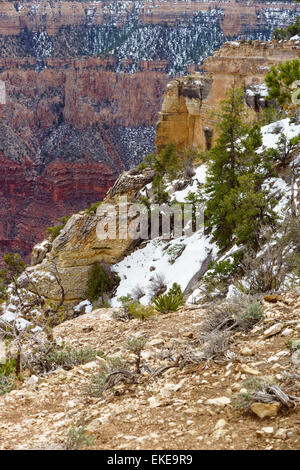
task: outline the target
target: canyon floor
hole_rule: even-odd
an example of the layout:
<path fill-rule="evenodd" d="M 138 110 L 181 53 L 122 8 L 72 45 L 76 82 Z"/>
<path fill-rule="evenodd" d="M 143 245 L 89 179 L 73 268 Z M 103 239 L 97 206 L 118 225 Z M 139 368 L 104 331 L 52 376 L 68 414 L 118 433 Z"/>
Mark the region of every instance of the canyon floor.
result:
<path fill-rule="evenodd" d="M 84 389 L 92 376 L 99 368 L 102 358 L 68 370 L 58 369 L 43 376 L 30 376 L 15 390 L 0 397 L 0 449 L 65 449 L 67 429 L 83 426 L 94 443 L 87 449 L 204 449 L 298 449 L 300 445 L 300 407 L 283 409 L 275 416 L 261 419 L 250 411 L 243 412 L 234 408 L 234 395 L 243 385 L 243 381 L 255 373 L 258 377 L 274 375 L 284 390 L 286 378 L 285 373 L 300 374 L 291 352 L 287 346 L 287 341 L 300 335 L 300 296 L 291 292 L 275 298 L 276 302 L 263 301 L 264 317 L 248 332 L 235 332 L 226 360 L 217 363 L 204 361 L 181 368 L 172 367 L 156 378 L 147 373 L 142 374 L 138 384 L 119 384 L 108 390 L 99 398 L 90 397 Z M 136 335 L 148 337 L 142 360 L 156 367 L 166 364 L 164 354 L 196 349 L 201 332 L 201 325 L 205 316 L 205 306 L 190 305 L 174 313 L 161 314 L 144 321 L 135 319 L 125 322 L 115 319 L 112 313 L 119 309 L 100 309 L 65 322 L 55 328 L 55 336 L 62 337 L 67 345 L 78 348 L 92 347 L 103 350 L 108 356 L 121 356 L 129 361 L 133 359 L 123 346 L 127 339 Z M 265 331 L 275 324 L 279 325 L 277 334 L 267 337 Z M 292 395 L 300 397 L 300 381 L 295 380 Z"/>

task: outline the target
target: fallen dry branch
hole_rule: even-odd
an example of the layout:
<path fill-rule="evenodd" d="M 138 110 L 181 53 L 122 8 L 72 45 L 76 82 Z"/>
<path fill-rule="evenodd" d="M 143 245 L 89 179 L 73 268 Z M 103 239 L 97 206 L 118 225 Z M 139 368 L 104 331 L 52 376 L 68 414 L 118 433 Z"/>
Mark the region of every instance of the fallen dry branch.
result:
<path fill-rule="evenodd" d="M 276 385 L 272 385 L 264 390 L 251 393 L 251 400 L 254 401 L 263 402 L 268 403 L 276 401 L 287 408 L 295 407 L 300 402 L 300 398 L 292 396 L 284 392 L 281 388 Z"/>
<path fill-rule="evenodd" d="M 120 369 L 115 371 L 114 371 L 109 374 L 108 375 L 105 380 L 101 391 L 100 394 L 101 395 L 107 390 L 113 387 L 119 383 L 122 382 L 126 382 L 124 383 L 131 384 L 138 383 L 138 379 L 137 375 L 125 369 Z"/>

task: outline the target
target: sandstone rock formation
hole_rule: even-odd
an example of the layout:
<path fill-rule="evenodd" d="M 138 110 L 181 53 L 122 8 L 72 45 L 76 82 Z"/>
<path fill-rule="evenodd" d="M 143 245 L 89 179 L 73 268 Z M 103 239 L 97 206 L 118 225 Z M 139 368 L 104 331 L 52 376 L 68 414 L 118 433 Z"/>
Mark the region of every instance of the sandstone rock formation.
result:
<path fill-rule="evenodd" d="M 198 72 L 193 72 L 190 76 L 171 81 L 168 85 L 156 129 L 156 146 L 158 150 L 164 147 L 167 143 L 172 141 L 177 143 L 178 147 L 182 149 L 193 146 L 203 152 L 210 147 L 215 136 L 214 132 L 215 122 L 212 114 L 218 107 L 221 100 L 225 98 L 227 92 L 233 87 L 241 87 L 245 89 L 262 83 L 266 73 L 271 65 L 300 57 L 300 47 L 298 41 L 279 42 L 275 41 L 264 43 L 255 40 L 253 43 L 233 42 L 227 42 L 212 56 L 205 60 L 202 69 L 206 72 L 202 75 Z M 256 112 L 255 103 L 247 103 L 255 107 L 249 109 L 250 115 Z"/>
<path fill-rule="evenodd" d="M 96 261 L 102 261 L 106 263 L 113 264 L 122 259 L 128 252 L 134 248 L 138 241 L 132 238 L 128 229 L 128 236 L 104 239 L 100 239 L 97 234 L 97 225 L 105 216 L 113 214 L 114 208 L 116 212 L 116 228 L 118 232 L 121 222 L 127 228 L 134 217 L 127 216 L 127 212 L 136 199 L 140 189 L 153 180 L 154 174 L 153 170 L 145 170 L 142 174 L 134 175 L 129 172 L 122 174 L 108 193 L 103 202 L 112 206 L 108 213 L 90 215 L 84 212 L 73 215 L 59 235 L 54 241 L 51 247 L 45 241 L 42 245 L 37 245 L 33 251 L 32 262 L 33 266 L 29 268 L 29 272 L 51 272 L 55 263 L 62 280 L 66 295 L 66 307 L 71 307 L 84 298 L 87 286 L 88 272 L 92 264 Z M 42 295 L 53 300 L 58 300 L 60 293 L 59 286 L 51 281 L 47 276 L 42 276 L 39 285 L 39 290 Z"/>

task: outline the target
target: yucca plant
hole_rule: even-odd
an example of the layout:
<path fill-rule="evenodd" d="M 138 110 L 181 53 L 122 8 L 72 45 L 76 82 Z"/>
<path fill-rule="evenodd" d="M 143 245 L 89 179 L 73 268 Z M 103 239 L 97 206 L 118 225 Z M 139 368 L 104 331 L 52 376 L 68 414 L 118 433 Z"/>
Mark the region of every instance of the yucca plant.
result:
<path fill-rule="evenodd" d="M 153 303 L 155 307 L 155 309 L 161 313 L 164 313 L 173 312 L 177 311 L 180 305 L 182 305 L 182 297 L 178 294 L 172 293 L 174 292 L 169 292 L 169 293 L 158 296 L 158 297 L 153 299 Z"/>

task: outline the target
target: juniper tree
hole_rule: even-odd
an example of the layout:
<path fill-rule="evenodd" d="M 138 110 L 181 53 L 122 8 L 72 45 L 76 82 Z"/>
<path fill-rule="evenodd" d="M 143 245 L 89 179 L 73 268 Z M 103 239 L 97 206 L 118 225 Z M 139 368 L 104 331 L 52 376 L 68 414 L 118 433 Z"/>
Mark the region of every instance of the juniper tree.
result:
<path fill-rule="evenodd" d="M 300 16 L 298 15 L 294 24 L 288 26 L 287 28 L 283 29 L 279 28 L 275 28 L 273 34 L 273 38 L 279 40 L 285 39 L 289 39 L 294 36 L 300 34 Z M 296 3 L 300 3 L 297 0 Z"/>
<path fill-rule="evenodd" d="M 88 276 L 86 296 L 92 303 L 100 298 L 101 298 L 102 302 L 104 301 L 104 295 L 110 293 L 119 285 L 120 279 L 118 275 L 112 271 L 109 265 L 104 263 L 96 262 L 91 266 Z"/>
<path fill-rule="evenodd" d="M 278 140 L 276 148 L 271 148 L 267 150 L 267 154 L 273 161 L 281 164 L 281 166 L 286 167 L 288 164 L 292 156 L 295 151 L 299 151 L 300 147 L 300 134 L 290 139 L 289 139 L 285 133 L 281 133 Z"/>
<path fill-rule="evenodd" d="M 235 240 L 237 244 L 250 244 L 253 248 L 258 249 L 259 230 L 261 225 L 266 223 L 271 224 L 275 222 L 275 215 L 272 209 L 275 203 L 271 199 L 266 190 L 262 191 L 262 184 L 266 177 L 272 175 L 272 168 L 268 157 L 256 152 L 262 142 L 260 128 L 257 124 L 251 127 L 247 122 L 247 113 L 243 101 L 243 92 L 239 89 L 232 89 L 229 93 L 227 99 L 223 101 L 220 116 L 220 122 L 218 126 L 219 134 L 216 144 L 206 155 L 208 163 L 208 176 L 205 190 L 207 198 L 206 209 L 206 226 L 212 230 L 213 238 L 218 244 L 221 249 L 225 249 Z"/>
<path fill-rule="evenodd" d="M 282 108 L 284 108 L 290 105 L 292 100 L 293 86 L 294 82 L 300 79 L 300 62 L 297 58 L 293 60 L 281 63 L 277 66 L 271 66 L 270 72 L 266 74 L 265 81 L 269 91 L 269 96 L 267 97 L 271 100 L 275 100 L 277 105 Z"/>

